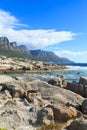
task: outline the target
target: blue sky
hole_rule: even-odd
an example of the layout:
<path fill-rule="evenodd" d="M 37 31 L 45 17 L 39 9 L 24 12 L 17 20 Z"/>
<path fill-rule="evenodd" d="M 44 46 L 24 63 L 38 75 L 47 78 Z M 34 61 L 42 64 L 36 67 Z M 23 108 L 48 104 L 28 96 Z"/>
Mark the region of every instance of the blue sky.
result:
<path fill-rule="evenodd" d="M 17 41 L 18 44 L 25 44 L 31 49 L 40 49 L 48 51 L 54 51 L 58 56 L 65 57 L 77 62 L 87 62 L 87 0 L 0 0 L 0 36 L 6 36 L 8 37 L 10 41 Z"/>

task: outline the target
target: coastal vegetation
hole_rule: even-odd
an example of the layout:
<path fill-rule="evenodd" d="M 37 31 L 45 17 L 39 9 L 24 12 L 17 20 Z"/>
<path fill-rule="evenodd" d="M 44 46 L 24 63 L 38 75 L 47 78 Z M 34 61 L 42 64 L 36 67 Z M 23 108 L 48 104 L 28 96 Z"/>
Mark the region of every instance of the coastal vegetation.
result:
<path fill-rule="evenodd" d="M 8 130 L 5 128 L 0 128 L 0 130 Z"/>
<path fill-rule="evenodd" d="M 55 123 L 51 123 L 47 125 L 42 125 L 41 128 L 37 129 L 40 130 L 61 130 L 64 125 L 64 124 Z"/>

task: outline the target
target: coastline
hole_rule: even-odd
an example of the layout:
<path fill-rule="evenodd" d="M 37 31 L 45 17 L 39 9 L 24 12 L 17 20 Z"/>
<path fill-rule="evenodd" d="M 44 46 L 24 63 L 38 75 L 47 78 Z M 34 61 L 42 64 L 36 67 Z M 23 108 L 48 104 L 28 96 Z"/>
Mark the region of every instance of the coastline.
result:
<path fill-rule="evenodd" d="M 84 83 L 86 84 L 85 87 L 87 86 L 87 81 L 86 77 L 82 77 L 78 82 L 70 82 L 65 79 L 66 76 L 66 79 L 68 74 L 69 77 L 73 74 L 68 71 L 72 71 L 68 68 L 68 66 L 52 64 L 51 63 L 47 64 L 40 61 L 27 61 L 23 60 L 19 61 L 18 59 L 16 60 L 10 59 L 6 59 L 1 61 L 0 68 L 0 101 L 1 105 L 0 108 L 1 118 L 0 123 L 0 127 L 12 130 L 18 129 L 17 130 L 23 129 L 22 130 L 28 129 L 35 130 L 42 130 L 44 123 L 44 127 L 48 130 L 48 126 L 51 127 L 51 125 L 54 129 L 55 127 L 62 128 L 59 130 L 69 130 L 68 127 L 72 127 L 70 125 L 80 117 L 82 120 L 82 116 L 84 116 L 85 109 L 81 110 L 81 107 L 83 107 L 83 103 L 87 95 L 84 91 L 86 88 L 84 90 Z M 85 120 L 85 118 L 84 117 L 82 121 L 83 124 Z M 74 73 L 74 78 L 76 74 L 77 73 Z M 9 74 L 13 74 L 14 76 L 13 76 Z M 7 121 L 10 120 L 10 123 Z M 80 123 L 80 120 L 77 121 Z M 40 76 L 42 76 L 43 80 Z M 32 74 L 37 73 L 34 75 Z M 65 75 L 63 74 L 66 73 Z"/>
<path fill-rule="evenodd" d="M 67 71 L 67 67 L 63 65 L 51 64 L 52 63 L 47 64 L 43 62 L 39 61 L 27 61 L 23 59 L 19 60 L 20 59 L 5 58 L 7 59 L 1 59 L 0 62 L 0 74 L 5 74 L 14 73 L 29 72 L 33 72 L 31 73 L 36 72 L 38 72 L 36 73 L 41 72 L 41 73 L 44 72 L 54 72 Z"/>
<path fill-rule="evenodd" d="M 70 70 L 64 69 L 58 69 L 60 70 L 56 69 L 57 70 L 53 69 L 51 70 L 0 70 L 0 74 L 4 74 L 17 73 L 24 73 L 28 72 L 33 73 L 38 73 L 51 72 L 65 72 Z"/>

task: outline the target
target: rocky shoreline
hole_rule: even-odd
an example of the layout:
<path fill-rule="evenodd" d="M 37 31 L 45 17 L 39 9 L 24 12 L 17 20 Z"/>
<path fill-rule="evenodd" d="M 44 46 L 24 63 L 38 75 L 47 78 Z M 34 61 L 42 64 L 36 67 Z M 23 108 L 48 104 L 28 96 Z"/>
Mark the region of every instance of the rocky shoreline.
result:
<path fill-rule="evenodd" d="M 53 72 L 58 71 L 66 71 L 66 67 L 61 65 L 56 65 L 49 63 L 48 64 L 40 61 L 33 61 L 21 58 L 8 58 L 4 56 L 3 55 L 0 59 L 0 72 L 1 74 L 12 73 L 27 72 L 45 72 L 49 71 L 47 72 L 51 71 L 55 71 Z"/>
<path fill-rule="evenodd" d="M 53 130 L 87 130 L 87 103 L 86 94 L 87 78 L 85 77 L 81 77 L 79 83 L 76 83 L 81 86 L 85 86 L 85 96 L 80 93 L 84 91 L 84 87 L 78 89 L 78 93 L 71 89 L 70 91 L 70 85 L 72 89 L 73 83 L 70 84 L 66 82 L 63 78 L 59 76 L 47 82 L 42 81 L 27 74 L 22 75 L 24 76 L 17 77 L 13 77 L 5 75 L 0 75 L 0 128 L 6 128 L 6 130 L 43 130 L 42 126 L 51 126 L 52 122 L 54 124 L 58 124 L 58 128 L 52 129 Z M 48 127 L 46 129 L 44 127 L 44 130 L 49 130 L 48 129 Z M 73 87 L 77 90 L 75 86 Z"/>

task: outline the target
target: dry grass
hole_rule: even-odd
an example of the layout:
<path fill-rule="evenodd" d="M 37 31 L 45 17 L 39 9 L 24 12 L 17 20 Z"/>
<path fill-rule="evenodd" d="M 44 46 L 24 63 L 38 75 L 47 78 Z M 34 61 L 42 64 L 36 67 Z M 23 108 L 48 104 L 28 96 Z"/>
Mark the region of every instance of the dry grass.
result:
<path fill-rule="evenodd" d="M 61 129 L 63 126 L 63 124 L 51 123 L 49 125 L 45 125 L 41 126 L 42 127 L 37 130 L 61 130 Z"/>

